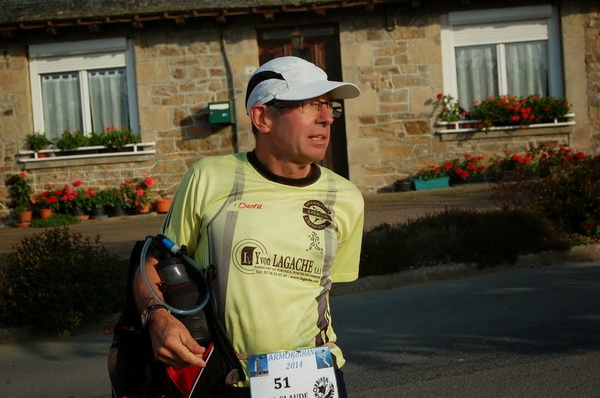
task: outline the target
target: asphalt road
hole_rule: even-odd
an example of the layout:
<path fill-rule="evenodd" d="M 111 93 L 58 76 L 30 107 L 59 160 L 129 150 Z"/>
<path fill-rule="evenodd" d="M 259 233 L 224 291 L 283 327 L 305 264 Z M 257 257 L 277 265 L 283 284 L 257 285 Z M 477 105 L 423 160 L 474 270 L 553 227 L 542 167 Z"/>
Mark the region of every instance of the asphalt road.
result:
<path fill-rule="evenodd" d="M 349 362 L 345 370 L 352 397 L 559 397 L 600 397 L 600 261 L 570 265 L 520 270 L 405 287 L 344 297 L 334 302 L 333 311 L 337 316 L 336 329 L 341 337 L 340 345 L 345 348 Z"/>
<path fill-rule="evenodd" d="M 348 360 L 345 370 L 350 396 L 354 398 L 367 397 L 555 397 L 559 398 L 600 396 L 600 261 L 567 265 L 513 270 L 461 278 L 331 297 L 335 325 Z M 81 335 L 58 340 L 38 341 L 21 344 L 0 345 L 0 396 L 25 398 L 54 397 L 90 398 L 109 397 L 109 385 L 106 370 L 106 354 L 111 340 L 98 329 Z"/>

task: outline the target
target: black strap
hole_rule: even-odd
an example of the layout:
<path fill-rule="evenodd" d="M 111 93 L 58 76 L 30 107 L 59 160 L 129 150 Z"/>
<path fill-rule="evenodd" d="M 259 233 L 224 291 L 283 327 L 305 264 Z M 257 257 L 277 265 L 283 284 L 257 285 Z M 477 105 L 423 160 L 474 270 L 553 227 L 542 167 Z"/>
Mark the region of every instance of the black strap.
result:
<path fill-rule="evenodd" d="M 248 83 L 247 88 L 245 99 L 245 104 L 247 104 L 250 95 L 254 88 L 260 83 L 266 80 L 272 79 L 285 80 L 283 76 L 279 73 L 271 71 L 263 71 L 258 73 L 257 73 L 250 79 Z"/>

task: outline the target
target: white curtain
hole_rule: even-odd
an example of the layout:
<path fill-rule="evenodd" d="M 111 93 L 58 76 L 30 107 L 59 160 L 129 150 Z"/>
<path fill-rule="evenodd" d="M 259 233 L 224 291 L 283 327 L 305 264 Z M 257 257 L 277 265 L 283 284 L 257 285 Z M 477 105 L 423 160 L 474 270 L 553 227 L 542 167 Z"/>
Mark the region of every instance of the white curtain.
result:
<path fill-rule="evenodd" d="M 493 95 L 497 97 L 500 93 L 518 96 L 537 95 L 547 95 L 549 86 L 548 79 L 548 56 L 547 41 L 534 41 L 530 42 L 510 43 L 504 45 L 504 49 L 506 70 L 499 70 L 497 57 L 498 52 L 497 45 L 456 47 L 456 58 L 458 98 L 463 108 L 471 108 L 474 100 L 481 100 Z M 506 87 L 499 87 L 499 74 L 506 74 Z"/>
<path fill-rule="evenodd" d="M 129 117 L 126 74 L 124 68 L 112 69 L 90 71 L 88 75 L 92 124 L 93 131 L 99 133 L 104 131 L 106 127 L 114 127 L 118 129 L 122 127 L 129 127 Z"/>
<path fill-rule="evenodd" d="M 45 74 L 41 76 L 42 96 L 45 134 L 48 139 L 54 142 L 59 139 L 64 130 L 74 131 L 75 130 L 82 131 L 82 118 L 79 79 L 77 71 L 68 73 Z"/>
<path fill-rule="evenodd" d="M 458 98 L 463 108 L 471 108 L 474 100 L 479 100 L 484 99 L 492 95 L 498 95 L 498 67 L 496 45 L 485 45 L 483 46 L 456 47 L 456 54 L 457 81 L 458 89 Z"/>
<path fill-rule="evenodd" d="M 536 42 L 514 43 L 506 44 L 507 86 L 509 94 L 518 96 L 537 95 L 548 95 L 548 54 L 546 41 L 538 41 Z"/>

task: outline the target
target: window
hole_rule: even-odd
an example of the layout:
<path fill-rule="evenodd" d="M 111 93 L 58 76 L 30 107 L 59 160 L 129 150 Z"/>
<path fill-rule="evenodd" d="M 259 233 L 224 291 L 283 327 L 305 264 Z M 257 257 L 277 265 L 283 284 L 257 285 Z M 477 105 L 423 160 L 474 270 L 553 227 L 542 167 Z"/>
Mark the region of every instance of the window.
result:
<path fill-rule="evenodd" d="M 58 139 L 64 130 L 81 131 L 87 134 L 94 132 L 102 132 L 108 127 L 127 127 L 138 133 L 138 124 L 132 44 L 124 38 L 93 40 L 55 44 L 32 45 L 28 50 L 31 62 L 30 73 L 35 132 L 44 132 L 50 140 Z"/>
<path fill-rule="evenodd" d="M 559 97 L 563 95 L 560 50 L 560 41 L 557 16 L 554 7 L 548 6 L 537 6 L 484 10 L 465 12 L 451 12 L 442 19 L 442 47 L 443 57 L 444 91 L 459 99 L 463 107 L 469 107 L 476 100 L 480 100 L 493 95 L 513 95 L 517 96 L 538 95 L 550 95 Z"/>

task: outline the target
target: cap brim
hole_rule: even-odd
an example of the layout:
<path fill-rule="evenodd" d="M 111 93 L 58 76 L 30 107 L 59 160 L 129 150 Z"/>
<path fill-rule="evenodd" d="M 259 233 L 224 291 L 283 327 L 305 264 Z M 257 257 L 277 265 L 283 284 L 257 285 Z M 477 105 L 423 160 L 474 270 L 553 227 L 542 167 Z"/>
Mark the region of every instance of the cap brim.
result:
<path fill-rule="evenodd" d="M 294 101 L 312 99 L 328 93 L 330 94 L 332 99 L 349 99 L 357 97 L 360 95 L 360 90 L 355 84 L 341 82 L 322 80 L 308 82 L 300 87 L 281 93 L 276 94 L 275 99 L 287 101 Z"/>

